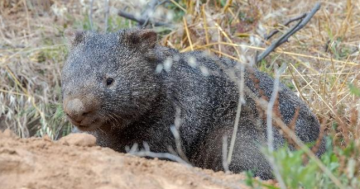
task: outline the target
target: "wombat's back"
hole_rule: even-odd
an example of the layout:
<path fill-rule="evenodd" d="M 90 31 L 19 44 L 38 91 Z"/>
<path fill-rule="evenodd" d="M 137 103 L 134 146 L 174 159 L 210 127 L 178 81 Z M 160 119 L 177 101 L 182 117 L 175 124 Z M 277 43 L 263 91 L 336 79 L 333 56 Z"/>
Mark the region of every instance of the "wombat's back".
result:
<path fill-rule="evenodd" d="M 240 63 L 224 58 L 213 57 L 201 52 L 189 52 L 180 55 L 180 60 L 175 63 L 169 75 L 171 79 L 169 83 L 169 96 L 175 95 L 174 100 L 178 106 L 186 110 L 183 117 L 187 118 L 182 125 L 183 136 L 188 154 L 191 160 L 196 166 L 218 170 L 223 170 L 222 148 L 224 135 L 228 140 L 226 144 L 230 144 L 230 140 L 233 131 L 239 97 L 239 88 L 238 83 L 241 77 L 240 68 Z M 249 93 L 245 89 L 244 94 L 245 103 L 242 104 L 238 130 L 233 160 L 230 166 L 230 170 L 236 172 L 247 170 L 253 170 L 255 174 L 263 178 L 272 178 L 271 168 L 264 156 L 259 150 L 261 146 L 266 147 L 266 112 L 259 107 Z M 310 110 L 306 104 L 284 85 L 280 83 L 276 107 L 273 112 L 274 116 L 279 116 L 289 127 L 294 120 L 295 133 L 305 143 L 315 142 L 318 138 L 320 130 L 320 125 L 316 117 Z M 271 77 L 249 66 L 245 66 L 244 77 L 245 86 L 259 98 L 270 99 L 275 84 Z M 286 141 L 273 122 L 274 144 L 275 149 L 284 145 Z M 325 149 L 323 140 L 317 154 L 321 155 Z"/>

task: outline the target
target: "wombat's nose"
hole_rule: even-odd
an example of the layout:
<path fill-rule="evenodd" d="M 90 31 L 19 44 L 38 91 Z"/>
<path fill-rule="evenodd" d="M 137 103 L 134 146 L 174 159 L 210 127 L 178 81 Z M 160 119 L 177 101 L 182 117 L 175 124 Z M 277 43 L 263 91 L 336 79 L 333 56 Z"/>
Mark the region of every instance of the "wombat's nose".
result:
<path fill-rule="evenodd" d="M 80 124 L 83 119 L 94 110 L 93 106 L 84 104 L 79 98 L 76 98 L 68 101 L 64 101 L 64 111 L 67 115 L 73 122 L 77 123 L 77 125 Z"/>

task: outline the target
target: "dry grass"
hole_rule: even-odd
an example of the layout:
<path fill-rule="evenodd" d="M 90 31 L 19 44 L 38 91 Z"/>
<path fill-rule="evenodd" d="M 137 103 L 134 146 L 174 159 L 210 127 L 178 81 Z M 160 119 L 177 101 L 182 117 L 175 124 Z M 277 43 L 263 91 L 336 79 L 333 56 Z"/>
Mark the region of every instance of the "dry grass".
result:
<path fill-rule="evenodd" d="M 324 1 L 320 10 L 306 27 L 298 32 L 295 36 L 291 37 L 289 42 L 283 45 L 264 62 L 257 66 L 262 70 L 272 74 L 274 64 L 288 63 L 288 69 L 282 76 L 283 81 L 296 91 L 320 118 L 328 119 L 326 126 L 330 132 L 336 132 L 338 137 L 342 139 L 340 145 L 345 145 L 352 139 L 359 136 L 359 111 L 360 105 L 359 98 L 350 92 L 349 83 L 360 88 L 360 62 L 359 50 L 360 46 L 360 21 L 360 2 L 338 1 L 330 2 Z M 195 2 L 183 4 L 187 8 L 186 16 L 183 20 L 183 27 L 179 27 L 164 39 L 163 44 L 185 51 L 196 49 L 207 50 L 219 55 L 235 59 L 241 62 L 252 62 L 256 50 L 261 51 L 271 43 L 262 39 L 265 34 L 277 28 L 286 31 L 279 23 L 283 23 L 288 20 L 310 10 L 316 1 L 305 0 L 300 3 L 296 1 L 273 1 L 258 3 L 254 1 L 235 1 L 229 6 L 215 6 L 210 3 L 199 6 Z M 334 131 L 333 127 L 336 123 L 339 127 Z"/>
<path fill-rule="evenodd" d="M 0 22 L 0 42 L 0 71 L 1 75 L 0 80 L 0 128 L 9 127 L 21 136 L 26 137 L 34 135 L 42 135 L 46 134 L 56 139 L 64 133 L 67 133 L 70 128 L 63 115 L 61 105 L 61 97 L 60 80 L 61 66 L 65 59 L 67 52 L 67 42 L 64 37 L 64 33 L 67 28 L 83 29 L 87 29 L 89 25 L 86 13 L 89 3 L 87 2 L 70 1 L 34 0 L 28 1 L 20 0 L 16 1 L 8 0 L 0 2 L 0 9 L 1 13 Z M 94 12 L 95 22 L 101 13 Z M 127 21 L 120 21 L 119 25 Z"/>
<path fill-rule="evenodd" d="M 90 0 L 2 0 L 0 6 L 0 128 L 10 127 L 23 137 L 46 134 L 56 139 L 71 128 L 63 115 L 61 105 L 60 70 L 67 53 L 67 42 L 64 37 L 65 29 L 90 29 L 88 14 Z M 339 147 L 344 147 L 355 140 L 358 148 L 360 147 L 360 99 L 350 91 L 349 84 L 360 89 L 360 1 L 342 0 L 327 1 L 323 0 L 321 9 L 304 29 L 292 36 L 290 40 L 257 65 L 263 71 L 273 74 L 274 65 L 286 63 L 288 67 L 280 79 L 296 92 L 324 122 L 327 132 L 334 136 L 334 142 Z M 157 29 L 163 33 L 162 44 L 184 51 L 197 50 L 206 50 L 218 55 L 235 59 L 241 62 L 252 63 L 256 52 L 264 50 L 279 34 L 268 41 L 263 41 L 263 36 L 274 29 L 278 29 L 283 32 L 287 29 L 280 24 L 310 10 L 315 3 L 314 0 L 291 1 L 287 0 L 273 1 L 247 0 L 221 1 L 209 0 L 207 4 L 200 1 L 171 1 L 164 7 L 160 7 L 154 16 L 160 19 L 170 19 L 178 23 L 170 32 L 162 27 Z M 143 0 L 138 3 L 116 0 L 112 0 L 110 5 L 109 30 L 113 31 L 119 28 L 136 26 L 134 22 L 118 17 L 115 11 L 126 8 L 131 12 L 139 12 L 145 4 Z M 104 21 L 105 1 L 95 1 L 93 8 L 93 20 L 96 30 L 103 31 Z"/>

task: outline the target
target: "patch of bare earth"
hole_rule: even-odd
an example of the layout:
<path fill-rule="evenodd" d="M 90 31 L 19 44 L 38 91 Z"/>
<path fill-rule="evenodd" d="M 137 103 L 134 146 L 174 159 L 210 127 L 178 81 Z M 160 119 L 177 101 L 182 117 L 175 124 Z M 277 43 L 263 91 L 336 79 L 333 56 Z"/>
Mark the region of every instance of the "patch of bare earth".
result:
<path fill-rule="evenodd" d="M 244 183 L 245 176 L 240 174 L 226 174 L 221 172 L 215 173 L 209 170 L 202 170 L 198 168 L 193 168 L 187 167 L 178 163 L 158 160 L 154 160 L 136 157 L 129 155 L 118 153 L 108 148 L 102 148 L 95 145 L 95 137 L 85 134 L 72 134 L 57 141 L 53 141 L 47 137 L 39 138 L 31 138 L 25 139 L 17 137 L 8 130 L 0 133 L 0 188 L 9 189 L 17 188 L 26 189 L 59 189 L 63 188 L 80 189 L 96 188 L 107 189 L 119 188 L 126 189 L 140 188 L 155 189 L 161 188 L 174 189 L 179 188 L 183 189 L 192 188 L 245 188 Z"/>

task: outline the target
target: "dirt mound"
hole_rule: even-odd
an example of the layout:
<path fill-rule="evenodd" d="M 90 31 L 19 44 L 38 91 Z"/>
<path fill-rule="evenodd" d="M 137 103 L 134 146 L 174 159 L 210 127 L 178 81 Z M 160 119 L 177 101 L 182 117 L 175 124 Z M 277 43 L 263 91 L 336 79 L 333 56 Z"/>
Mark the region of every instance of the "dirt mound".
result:
<path fill-rule="evenodd" d="M 183 189 L 190 188 L 244 188 L 244 175 L 232 175 L 221 173 L 215 173 L 209 170 L 203 170 L 196 168 L 190 168 L 178 163 L 156 160 L 151 160 L 118 153 L 108 148 L 102 148 L 95 145 L 95 137 L 85 134 L 72 134 L 54 143 L 49 137 L 22 139 L 15 136 L 9 130 L 0 133 L 0 188 L 13 189 L 13 188 L 30 189 L 55 189 L 66 188 L 79 189 L 98 188 L 102 189 L 135 188 L 169 188 L 174 189 L 179 188 Z"/>

